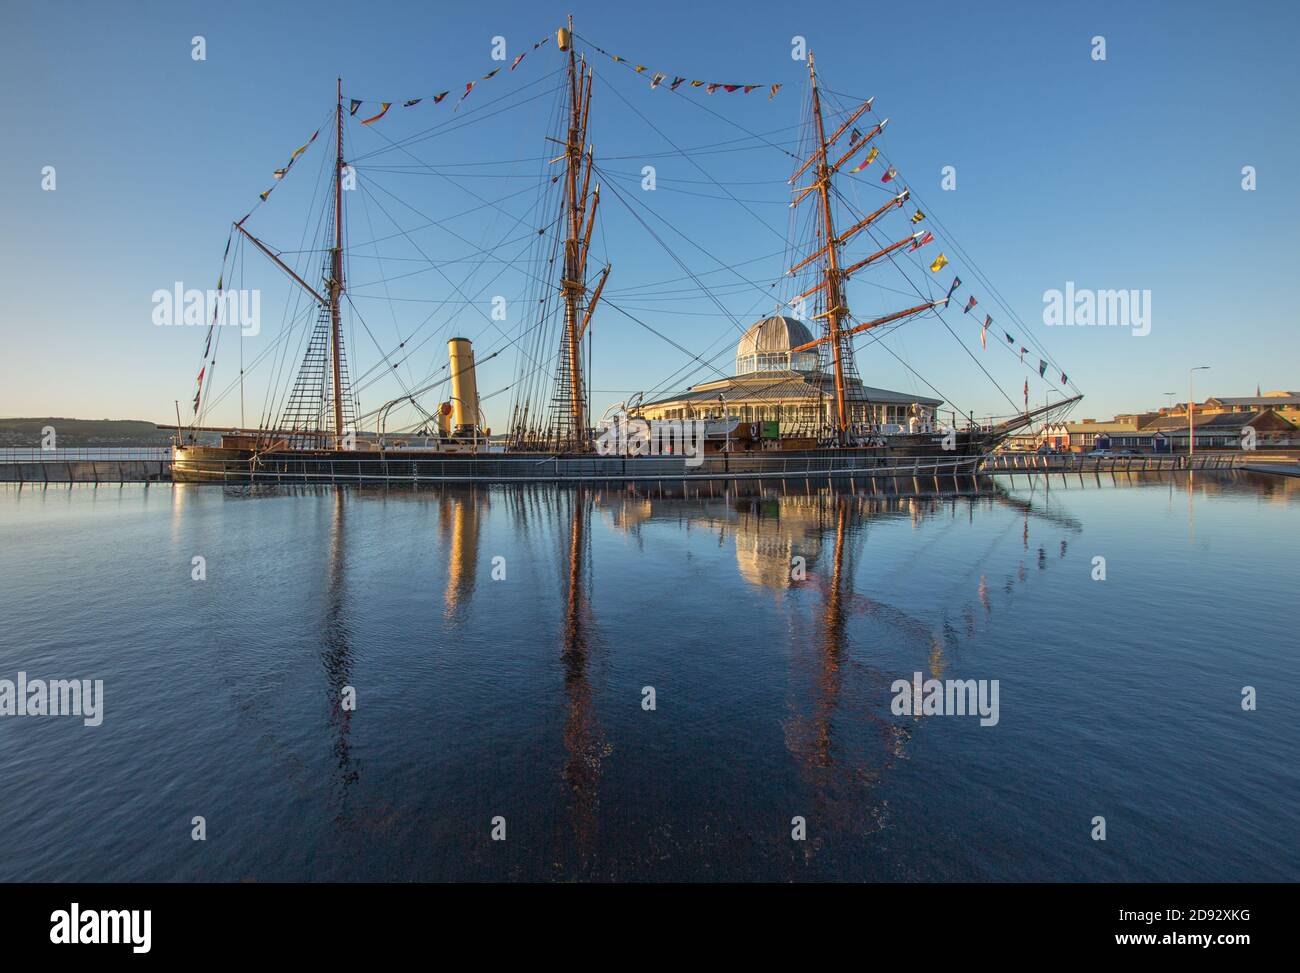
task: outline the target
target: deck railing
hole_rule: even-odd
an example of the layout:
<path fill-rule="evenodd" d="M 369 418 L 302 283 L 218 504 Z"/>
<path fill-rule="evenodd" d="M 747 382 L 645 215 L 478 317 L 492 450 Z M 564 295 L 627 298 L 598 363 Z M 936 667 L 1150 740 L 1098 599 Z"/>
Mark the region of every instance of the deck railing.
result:
<path fill-rule="evenodd" d="M 82 447 L 67 449 L 11 448 L 0 449 L 0 482 L 15 483 L 93 483 L 157 482 L 170 479 L 172 452 L 171 447 L 114 448 L 108 447 Z"/>
<path fill-rule="evenodd" d="M 37 447 L 18 447 L 0 448 L 0 464 L 81 461 L 162 461 L 172 459 L 172 450 L 170 446 L 156 447 L 86 447 L 45 449 Z"/>
<path fill-rule="evenodd" d="M 984 473 L 1055 473 L 1100 472 L 1117 473 L 1168 472 L 1184 470 L 1221 470 L 1237 468 L 1256 460 L 1249 453 L 1205 452 L 1190 456 L 1183 454 L 1140 454 L 1105 456 L 1091 456 L 1080 453 L 1041 454 L 1037 453 L 996 453 L 984 459 L 980 471 Z"/>

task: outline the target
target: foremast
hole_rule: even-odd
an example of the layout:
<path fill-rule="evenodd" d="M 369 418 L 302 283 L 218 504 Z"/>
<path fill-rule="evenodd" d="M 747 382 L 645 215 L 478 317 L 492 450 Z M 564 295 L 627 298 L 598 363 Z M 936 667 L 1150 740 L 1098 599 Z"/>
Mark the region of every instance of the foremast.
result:
<path fill-rule="evenodd" d="M 947 299 L 929 302 L 853 326 L 846 297 L 845 285 L 851 274 L 921 237 L 921 233 L 915 233 L 847 267 L 842 264 L 841 249 L 845 243 L 893 208 L 901 208 L 910 193 L 905 190 L 840 235 L 835 233 L 832 178 L 844 164 L 883 131 L 889 119 L 882 120 L 864 136 L 858 137 L 856 128 L 848 150 L 832 164 L 829 151 L 839 138 L 864 113 L 870 111 L 872 99 L 868 99 L 827 138 L 814 59 L 811 52 L 808 57 L 815 142 L 814 151 L 790 179 L 792 184 L 811 167 L 816 181 L 796 191 L 792 207 L 815 193 L 819 201 L 818 220 L 820 240 L 825 241 L 820 248 L 790 269 L 791 275 L 816 260 L 821 259 L 823 273 L 820 283 L 797 296 L 796 300 L 821 292 L 824 309 L 813 317 L 823 321 L 823 337 L 791 349 L 791 354 L 810 350 L 824 344 L 829 345 L 835 388 L 835 411 L 831 431 L 838 444 L 849 445 L 852 420 L 849 409 L 847 389 L 851 348 L 848 340 L 853 335 L 947 303 Z"/>

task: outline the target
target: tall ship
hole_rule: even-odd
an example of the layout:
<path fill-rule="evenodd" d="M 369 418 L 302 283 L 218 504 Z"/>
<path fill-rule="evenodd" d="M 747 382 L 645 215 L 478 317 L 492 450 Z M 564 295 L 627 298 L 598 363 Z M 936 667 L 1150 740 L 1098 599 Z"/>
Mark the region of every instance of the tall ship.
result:
<path fill-rule="evenodd" d="M 777 143 L 757 132 L 733 141 L 742 148 L 787 160 L 770 180 L 788 185 L 785 265 L 774 280 L 751 279 L 680 233 L 626 182 L 628 173 L 598 161 L 590 135 L 597 62 L 636 74 L 638 83 L 705 106 L 710 95 L 777 94 L 782 85 L 716 83 L 653 70 L 580 38 L 568 24 L 465 86 L 411 99 L 373 102 L 346 96 L 340 78 L 329 120 L 281 167 L 253 210 L 231 224 L 188 419 L 177 401 L 172 473 L 176 481 L 233 483 L 588 480 L 889 474 L 905 470 L 967 476 L 1011 434 L 1067 411 L 1083 397 L 1025 328 L 1017 327 L 1038 350 L 1038 379 L 1061 372 L 1041 403 L 1030 408 L 1028 348 L 999 327 L 993 341 L 1028 370 L 1020 406 L 965 349 L 1010 406 L 1005 414 L 979 417 L 950 403 L 882 339 L 912 322 L 932 320 L 964 344 L 943 314 L 964 300 L 963 327 L 979 301 L 955 274 L 939 276 L 950 260 L 936 243 L 941 226 L 882 153 L 888 118 L 876 122 L 872 98 L 848 103 L 822 85 L 809 52 L 806 108 L 794 139 Z M 520 188 L 493 199 L 478 188 L 519 160 L 489 160 L 463 170 L 426 161 L 420 151 L 444 139 L 460 141 L 498 115 L 536 113 L 550 100 L 550 126 L 534 138 L 547 148 Z M 686 363 L 653 386 L 627 392 L 598 417 L 593 414 L 592 349 L 596 316 L 626 325 L 615 340 L 626 355 L 642 341 L 662 340 Z M 297 249 L 273 245 L 255 226 L 269 200 L 326 130 L 333 149 L 321 162 L 308 220 Z M 249 357 L 236 311 L 243 288 L 227 286 L 227 275 L 246 273 L 246 255 L 281 274 L 289 291 L 281 330 Z M 638 304 L 687 292 L 735 328 L 734 356 L 721 338 L 704 348 L 689 348 L 646 321 Z M 602 191 L 621 205 L 620 222 L 662 249 L 680 271 L 655 293 L 643 282 L 614 291 L 613 256 L 633 248 L 610 239 Z M 418 175 L 467 202 L 456 217 L 433 217 L 382 183 Z M 850 285 L 893 266 L 899 287 L 874 286 L 898 297 L 899 307 L 861 318 L 851 310 Z M 856 361 L 866 351 L 890 355 L 915 390 L 900 392 L 864 384 Z M 621 93 L 626 116 L 642 119 L 702 176 L 718 201 L 753 211 Z M 436 125 L 415 133 L 385 134 L 384 120 L 419 110 L 422 103 L 444 106 Z M 515 373 L 506 387 L 482 393 L 484 365 L 514 353 Z M 485 296 L 509 272 L 523 292 L 524 316 L 510 320 L 502 295 Z M 756 294 L 771 310 L 747 324 L 726 302 L 742 292 Z M 560 67 L 527 84 L 517 68 L 559 49 Z M 508 393 L 507 426 L 494 433 L 485 419 L 484 400 Z M 854 176 L 865 171 L 880 206 L 859 207 Z M 225 366 L 238 333 L 238 375 L 217 385 L 217 355 Z M 260 374 L 265 386 L 257 418 L 247 421 L 247 389 Z M 387 299 L 392 337 L 381 337 L 378 315 L 359 303 Z M 400 321 L 397 311 L 418 300 L 434 306 L 415 324 Z M 363 337 L 374 345 L 373 363 L 356 374 L 355 347 Z M 349 130 L 379 135 L 376 149 L 353 146 Z M 455 219 L 473 214 L 484 230 L 476 241 Z M 417 234 L 431 227 L 447 232 L 436 250 Z M 445 341 L 446 356 L 432 366 L 417 364 Z M 994 319 L 985 312 L 978 339 L 986 349 Z M 237 394 L 240 422 L 223 426 L 216 417 L 232 412 Z M 654 166 L 646 166 L 639 189 L 655 189 Z M 379 251 L 394 240 L 407 250 L 402 257 Z M 437 298 L 415 276 L 438 277 Z M 732 150 L 713 143 L 697 149 L 700 155 Z"/>

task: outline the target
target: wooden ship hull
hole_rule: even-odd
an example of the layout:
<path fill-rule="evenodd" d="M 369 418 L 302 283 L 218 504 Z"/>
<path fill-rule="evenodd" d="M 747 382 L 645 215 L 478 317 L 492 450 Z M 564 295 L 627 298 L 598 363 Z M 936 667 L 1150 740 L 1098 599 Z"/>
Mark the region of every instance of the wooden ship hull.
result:
<path fill-rule="evenodd" d="M 957 433 L 952 448 L 945 448 L 943 434 L 923 433 L 894 436 L 887 445 L 835 448 L 772 448 L 747 450 L 706 447 L 703 455 L 603 456 L 595 452 L 457 451 L 452 448 L 424 448 L 333 450 L 282 449 L 270 450 L 222 446 L 178 445 L 174 451 L 171 474 L 174 482 L 240 484 L 507 482 L 603 482 L 672 479 L 820 477 L 887 477 L 905 475 L 970 476 L 976 474 L 984 458 L 1007 434 L 995 432 L 971 433 Z"/>

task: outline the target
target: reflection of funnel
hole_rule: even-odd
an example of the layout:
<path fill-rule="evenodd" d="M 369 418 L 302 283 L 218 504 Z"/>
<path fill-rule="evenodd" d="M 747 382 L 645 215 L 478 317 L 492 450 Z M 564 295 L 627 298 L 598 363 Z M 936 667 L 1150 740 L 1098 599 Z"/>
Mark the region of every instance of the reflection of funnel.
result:
<path fill-rule="evenodd" d="M 479 402 L 472 345 L 468 338 L 457 337 L 449 340 L 448 348 L 453 410 L 453 436 L 473 436 L 479 424 Z"/>
<path fill-rule="evenodd" d="M 463 604 L 467 604 L 473 594 L 476 581 L 480 526 L 480 500 L 478 496 L 445 495 L 442 500 L 440 518 L 442 529 L 449 538 L 449 553 L 445 599 L 446 617 L 451 618 Z"/>

